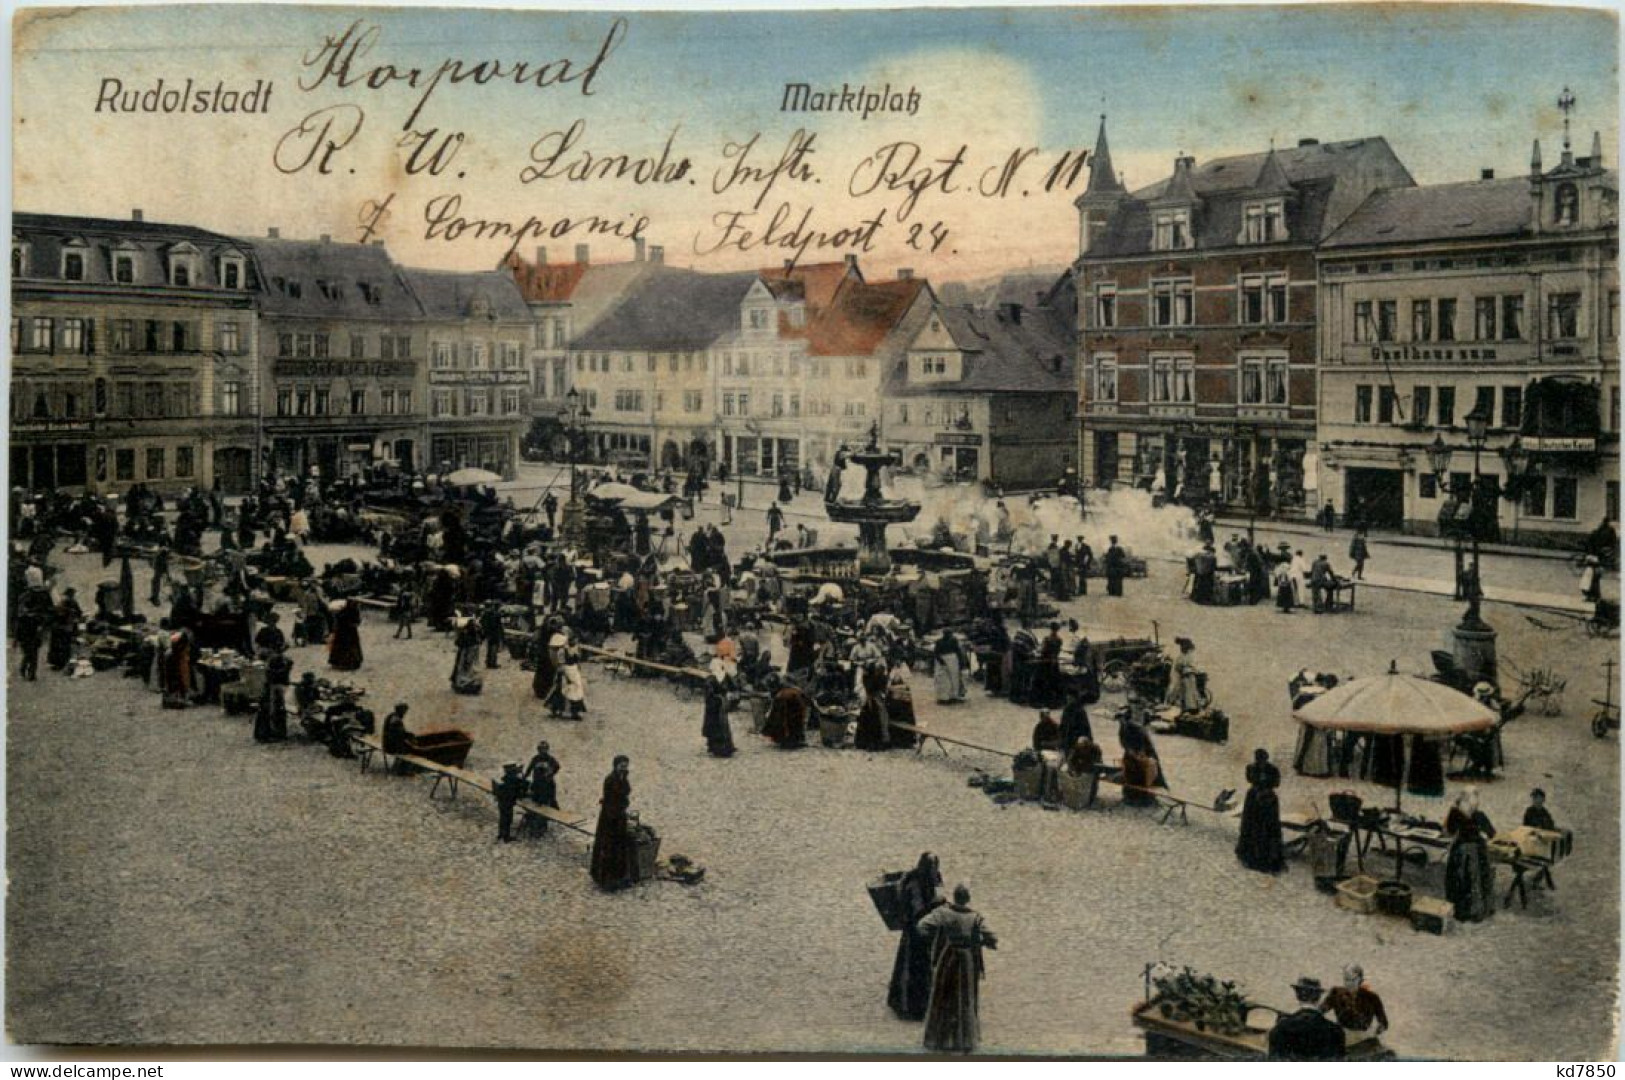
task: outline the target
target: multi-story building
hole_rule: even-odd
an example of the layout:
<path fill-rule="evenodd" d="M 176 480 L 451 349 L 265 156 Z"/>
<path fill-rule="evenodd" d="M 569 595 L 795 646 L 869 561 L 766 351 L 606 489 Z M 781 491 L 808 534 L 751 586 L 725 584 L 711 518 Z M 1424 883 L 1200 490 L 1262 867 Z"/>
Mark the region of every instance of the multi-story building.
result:
<path fill-rule="evenodd" d="M 806 273 L 784 273 L 771 278 L 758 274 L 741 300 L 734 324 L 713 342 L 710 350 L 714 384 L 713 399 L 721 458 L 737 476 L 773 476 L 784 467 L 799 472 L 804 460 L 801 452 L 809 306 L 816 312 L 819 296 L 809 305 L 808 288 L 824 267 L 808 268 Z"/>
<path fill-rule="evenodd" d="M 1475 457 L 1464 435 L 1468 415 L 1483 415 L 1489 432 L 1479 463 L 1485 478 L 1476 507 L 1490 534 L 1511 529 L 1518 538 L 1573 543 L 1603 519 L 1618 521 L 1619 363 L 1617 173 L 1606 168 L 1598 138 L 1587 158 L 1574 156 L 1566 133 L 1560 162 L 1543 172 L 1538 141 L 1528 176 L 1376 191 L 1321 246 L 1319 489 L 1343 512 L 1378 526 L 1433 533 L 1449 487 L 1464 487 Z M 1499 498 L 1507 472 L 1501 453 L 1517 437 L 1529 456 L 1528 476 L 1512 501 Z M 1449 478 L 1434 477 L 1426 451 L 1437 437 L 1452 450 Z"/>
<path fill-rule="evenodd" d="M 519 442 L 530 425 L 529 397 L 533 383 L 528 354 L 534 333 L 532 314 L 510 273 L 503 271 L 468 273 L 407 268 L 401 273 L 423 312 L 427 359 L 427 433 L 429 466 L 443 472 L 469 465 L 512 478 L 519 459 Z"/>
<path fill-rule="evenodd" d="M 990 309 L 939 305 L 913 339 L 902 362 L 895 368 L 886 393 L 885 440 L 914 472 L 934 474 L 951 481 L 980 481 L 1011 489 L 1053 486 L 1074 461 L 1076 448 L 1075 385 L 1072 369 L 1075 346 L 1065 312 L 1010 303 Z"/>
<path fill-rule="evenodd" d="M 632 466 L 683 469 L 691 466 L 709 468 L 716 458 L 711 346 L 740 322 L 742 301 L 758 280 L 756 273 L 706 274 L 649 261 L 608 310 L 570 340 L 571 381 L 589 415 L 582 426 L 588 449 L 596 458 Z"/>
<path fill-rule="evenodd" d="M 425 336 L 419 304 L 381 242 L 366 244 L 281 239 L 274 228 L 268 238 L 242 241 L 252 248 L 261 273 L 261 381 L 265 389 L 263 432 L 273 467 L 280 473 L 302 475 L 315 467 L 328 479 L 354 474 L 375 463 L 392 462 L 411 468 L 425 467 Z"/>
<path fill-rule="evenodd" d="M 1177 158 L 1171 177 L 1130 194 L 1112 169 L 1103 118 L 1086 190 L 1075 202 L 1080 214 L 1080 255 L 1075 265 L 1080 333 L 1078 375 L 1082 412 L 1082 476 L 1094 484 L 1163 485 L 1169 495 L 1186 501 L 1231 503 L 1292 512 L 1313 501 L 1305 490 L 1305 457 L 1315 435 L 1316 247 L 1375 189 L 1411 186 L 1411 176 L 1381 137 L 1324 144 L 1307 138 L 1294 147 L 1198 163 L 1191 156 Z"/>
<path fill-rule="evenodd" d="M 11 475 L 15 485 L 112 493 L 143 483 L 163 490 L 219 485 L 227 494 L 247 490 L 255 474 L 257 389 L 255 296 L 256 270 L 252 253 L 237 240 L 187 226 L 146 222 L 137 210 L 129 221 L 23 213 L 14 214 L 11 256 Z"/>

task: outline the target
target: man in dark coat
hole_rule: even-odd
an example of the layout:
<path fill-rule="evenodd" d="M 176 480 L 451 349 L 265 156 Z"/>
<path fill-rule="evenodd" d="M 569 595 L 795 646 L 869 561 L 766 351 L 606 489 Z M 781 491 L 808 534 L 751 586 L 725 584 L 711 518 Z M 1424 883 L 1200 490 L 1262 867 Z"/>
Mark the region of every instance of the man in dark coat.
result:
<path fill-rule="evenodd" d="M 558 810 L 556 777 L 561 770 L 560 762 L 550 753 L 550 744 L 545 740 L 538 743 L 535 753 L 526 767 L 524 774 L 530 785 L 530 799 L 539 805 Z M 532 814 L 533 831 L 544 834 L 547 830 L 547 819 Z"/>
<path fill-rule="evenodd" d="M 1075 578 L 1078 596 L 1088 596 L 1088 576 L 1093 567 L 1094 555 L 1092 549 L 1083 538 L 1079 537 L 1074 551 L 1075 569 Z"/>
<path fill-rule="evenodd" d="M 39 586 L 27 590 L 19 606 L 15 629 L 15 637 L 21 653 L 20 677 L 30 681 L 37 680 L 40 650 L 43 644 L 47 622 L 53 610 L 48 592 Z"/>
<path fill-rule="evenodd" d="M 503 766 L 504 771 L 502 776 L 494 781 L 493 790 L 499 813 L 498 842 L 509 842 L 513 840 L 512 831 L 512 822 L 517 801 L 525 795 L 526 785 L 517 762 L 510 762 Z"/>
<path fill-rule="evenodd" d="M 556 517 L 559 506 L 558 498 L 550 491 L 543 500 L 542 507 L 546 516 L 550 532 L 556 530 Z"/>
<path fill-rule="evenodd" d="M 1107 584 L 1108 595 L 1118 597 L 1123 595 L 1123 580 L 1127 573 L 1127 555 L 1119 545 L 1117 536 L 1113 535 L 1109 539 L 1109 546 L 1105 554 L 1103 563 Z"/>
<path fill-rule="evenodd" d="M 1293 987 L 1300 1007 L 1294 1013 L 1282 1015 L 1270 1032 L 1268 1038 L 1268 1059 L 1280 1061 L 1317 1061 L 1342 1060 L 1346 1053 L 1346 1039 L 1342 1027 L 1322 1014 L 1317 1007 L 1323 994 L 1323 988 L 1318 979 L 1302 977 Z"/>
<path fill-rule="evenodd" d="M 167 547 L 159 547 L 157 552 L 152 561 L 153 574 L 150 598 L 150 602 L 154 605 L 162 605 L 161 589 L 169 574 L 169 551 Z"/>
<path fill-rule="evenodd" d="M 485 668 L 496 669 L 500 668 L 500 651 L 505 639 L 505 634 L 500 605 L 496 600 L 490 600 L 482 607 L 479 620 L 480 629 L 485 645 Z"/>

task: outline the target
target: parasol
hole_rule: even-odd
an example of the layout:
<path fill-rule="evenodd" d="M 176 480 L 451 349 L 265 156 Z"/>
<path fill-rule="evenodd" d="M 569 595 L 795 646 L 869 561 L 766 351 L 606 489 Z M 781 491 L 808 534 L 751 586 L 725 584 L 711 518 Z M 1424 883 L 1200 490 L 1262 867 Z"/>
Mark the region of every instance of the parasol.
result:
<path fill-rule="evenodd" d="M 641 494 L 640 490 L 627 484 L 615 482 L 608 482 L 597 485 L 587 492 L 588 496 L 601 500 L 619 500 L 637 496 Z"/>
<path fill-rule="evenodd" d="M 452 486 L 478 486 L 494 484 L 502 480 L 500 475 L 484 469 L 465 467 L 452 472 L 443 479 L 445 483 Z"/>

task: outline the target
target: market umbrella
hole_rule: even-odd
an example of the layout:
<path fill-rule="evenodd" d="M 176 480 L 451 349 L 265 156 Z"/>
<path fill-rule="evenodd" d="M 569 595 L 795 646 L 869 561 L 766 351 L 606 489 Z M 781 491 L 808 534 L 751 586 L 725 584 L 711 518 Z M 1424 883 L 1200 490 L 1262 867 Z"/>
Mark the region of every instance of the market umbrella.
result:
<path fill-rule="evenodd" d="M 1386 674 L 1349 680 L 1325 692 L 1293 712 L 1301 724 L 1319 729 L 1401 736 L 1443 737 L 1492 729 L 1498 721 L 1497 715 L 1477 700 L 1446 685 L 1418 676 L 1399 672 L 1393 662 Z M 1406 769 L 1402 768 L 1397 779 L 1395 810 L 1399 810 Z"/>
<path fill-rule="evenodd" d="M 465 467 L 454 471 L 444 477 L 444 483 L 453 486 L 479 486 L 493 484 L 501 481 L 502 476 L 487 470 L 469 467 Z"/>
<path fill-rule="evenodd" d="M 605 482 L 594 487 L 586 493 L 593 498 L 603 500 L 618 500 L 637 496 L 641 494 L 640 490 L 628 484 L 616 482 Z"/>

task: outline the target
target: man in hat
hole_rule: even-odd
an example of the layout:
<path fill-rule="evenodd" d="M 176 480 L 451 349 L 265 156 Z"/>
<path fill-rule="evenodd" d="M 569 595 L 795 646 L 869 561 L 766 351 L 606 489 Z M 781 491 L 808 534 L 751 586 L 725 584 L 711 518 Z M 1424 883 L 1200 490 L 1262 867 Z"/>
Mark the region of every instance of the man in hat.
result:
<path fill-rule="evenodd" d="M 482 607 L 479 619 L 480 630 L 485 644 L 485 668 L 490 669 L 498 669 L 500 665 L 499 661 L 500 649 L 505 639 L 505 632 L 502 619 L 500 602 L 490 599 Z"/>
<path fill-rule="evenodd" d="M 413 627 L 417 611 L 417 602 L 415 590 L 408 583 L 400 589 L 391 613 L 396 626 L 394 638 L 399 639 L 403 636 L 410 641 L 413 636 Z"/>
<path fill-rule="evenodd" d="M 1346 1040 L 1343 1029 L 1336 1023 L 1326 1018 L 1318 1006 L 1324 993 L 1320 980 L 1303 976 L 1293 986 L 1299 1007 L 1295 1012 L 1281 1016 L 1268 1035 L 1268 1059 L 1280 1061 L 1313 1061 L 1342 1060 L 1346 1054 Z"/>
<path fill-rule="evenodd" d="M 766 513 L 766 518 L 768 530 L 768 540 L 770 544 L 782 529 L 784 524 L 784 514 L 778 503 L 774 501 Z"/>
<path fill-rule="evenodd" d="M 1116 535 L 1110 535 L 1109 545 L 1105 553 L 1103 563 L 1107 584 L 1107 592 L 1109 596 L 1119 597 L 1123 596 L 1123 580 L 1127 573 L 1127 555 L 1120 546 Z"/>
<path fill-rule="evenodd" d="M 498 842 L 509 842 L 513 840 L 511 830 L 515 807 L 518 801 L 525 794 L 526 786 L 519 762 L 510 762 L 503 765 L 503 775 L 494 781 L 493 790 L 499 813 Z"/>
<path fill-rule="evenodd" d="M 1546 794 L 1541 788 L 1535 788 L 1530 793 L 1530 805 L 1526 808 L 1522 820 L 1523 826 L 1552 831 L 1557 831 L 1555 820 L 1545 804 Z"/>

